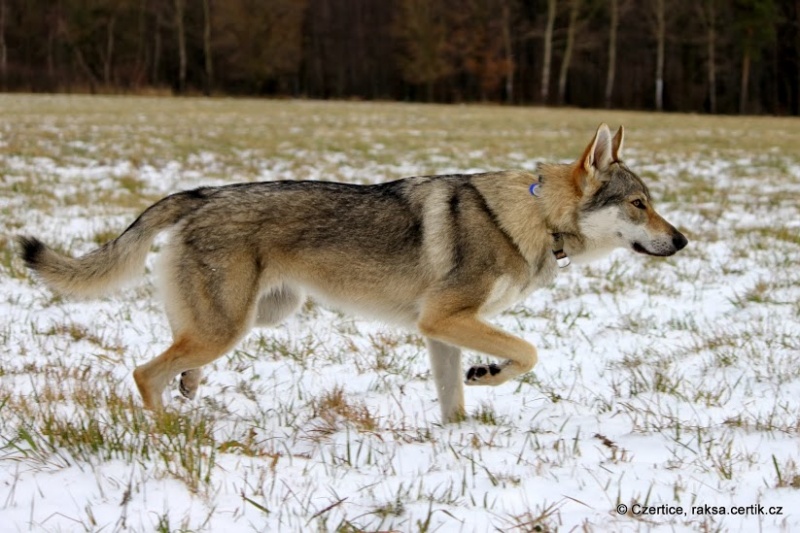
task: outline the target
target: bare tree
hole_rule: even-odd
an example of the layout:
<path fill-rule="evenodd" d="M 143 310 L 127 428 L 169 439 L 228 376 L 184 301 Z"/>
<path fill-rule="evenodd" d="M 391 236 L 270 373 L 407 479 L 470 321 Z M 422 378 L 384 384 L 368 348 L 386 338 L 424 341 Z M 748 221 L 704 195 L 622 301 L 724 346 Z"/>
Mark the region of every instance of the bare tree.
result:
<path fill-rule="evenodd" d="M 448 54 L 454 67 L 454 73 L 466 73 L 475 83 L 471 83 L 465 87 L 468 91 L 471 85 L 478 90 L 481 100 L 486 100 L 492 95 L 499 94 L 503 81 L 508 81 L 508 77 L 513 68 L 513 63 L 509 57 L 510 35 L 506 35 L 506 23 L 503 12 L 504 0 L 475 0 L 468 2 L 457 2 L 463 7 L 458 14 L 448 14 L 449 43 Z"/>
<path fill-rule="evenodd" d="M 7 49 L 5 35 L 5 31 L 7 11 L 7 4 L 6 0 L 0 0 L 0 82 L 5 84 L 7 73 Z"/>
<path fill-rule="evenodd" d="M 655 102 L 656 110 L 663 111 L 664 70 L 664 61 L 666 34 L 665 7 L 665 0 L 656 0 L 656 24 L 657 54 L 655 80 Z"/>
<path fill-rule="evenodd" d="M 230 81 L 246 84 L 254 91 L 262 92 L 271 84 L 280 84 L 282 80 L 297 73 L 303 58 L 302 30 L 306 14 L 307 4 L 300 0 L 227 0 L 215 4 L 214 25 L 215 30 L 214 45 L 218 59 L 218 75 Z"/>
<path fill-rule="evenodd" d="M 55 43 L 61 30 L 60 25 L 61 16 L 60 11 L 60 2 L 57 2 L 55 6 L 51 7 L 50 13 L 48 15 L 48 28 L 46 42 L 46 71 L 49 79 L 53 79 L 55 67 L 54 52 Z"/>
<path fill-rule="evenodd" d="M 408 82 L 425 86 L 427 100 L 432 101 L 436 82 L 449 75 L 454 69 L 448 54 L 448 28 L 445 23 L 441 3 L 424 0 L 403 0 L 398 7 L 399 11 L 392 31 L 403 44 L 403 52 L 398 58 L 404 79 Z"/>
<path fill-rule="evenodd" d="M 66 45 L 71 51 L 73 55 L 75 63 L 82 72 L 89 83 L 90 92 L 95 93 L 98 82 L 97 78 L 88 63 L 80 45 L 80 39 L 76 34 L 75 30 L 68 17 L 68 14 L 58 11 L 56 23 L 57 35 Z"/>
<path fill-rule="evenodd" d="M 751 64 L 754 58 L 757 62 L 765 47 L 775 42 L 775 26 L 778 16 L 775 0 L 739 0 L 732 4 L 734 11 L 734 29 L 741 47 L 742 59 L 739 112 L 743 114 L 748 111 Z"/>
<path fill-rule="evenodd" d="M 541 102 L 546 105 L 549 95 L 549 85 L 552 55 L 552 46 L 553 32 L 556 15 L 556 0 L 548 0 L 548 13 L 546 27 L 544 37 L 544 52 L 541 81 Z"/>
<path fill-rule="evenodd" d="M 619 0 L 610 0 L 610 20 L 608 50 L 608 63 L 604 98 L 605 108 L 611 108 L 613 90 L 615 74 L 617 41 L 617 35 L 619 20 Z"/>
<path fill-rule="evenodd" d="M 564 104 L 565 100 L 566 85 L 568 73 L 570 66 L 575 39 L 576 27 L 580 4 L 580 0 L 570 0 L 569 23 L 567 33 L 567 37 L 565 49 L 559 73 L 558 92 L 558 96 L 559 104 Z"/>
<path fill-rule="evenodd" d="M 134 86 L 139 87 L 146 78 L 147 74 L 148 59 L 146 51 L 147 4 L 147 0 L 138 0 L 137 16 L 135 61 L 133 69 L 135 73 L 134 80 Z"/>
<path fill-rule="evenodd" d="M 750 70 L 752 52 L 750 43 L 752 42 L 754 33 L 752 27 L 747 27 L 745 30 L 746 37 L 743 49 L 740 88 L 739 114 L 745 114 L 747 110 Z"/>
<path fill-rule="evenodd" d="M 153 54 L 153 65 L 152 78 L 151 82 L 155 85 L 159 85 L 159 79 L 162 49 L 162 35 L 161 37 L 162 20 L 161 11 L 157 8 L 155 13 Z"/>
<path fill-rule="evenodd" d="M 0 87 L 4 90 L 126 91 L 168 85 L 175 90 L 268 95 L 302 94 L 314 98 L 376 98 L 467 102 L 479 100 L 626 107 L 697 112 L 766 112 L 798 115 L 800 107 L 800 0 L 437 0 L 346 0 L 33 0 L 0 0 Z"/>
<path fill-rule="evenodd" d="M 511 40 L 511 21 L 509 2 L 504 0 L 502 10 L 502 21 L 504 50 L 506 59 L 508 64 L 508 71 L 505 82 L 506 88 L 506 102 L 513 103 L 514 72 L 514 62 L 512 45 Z"/>
<path fill-rule="evenodd" d="M 697 4 L 698 10 L 706 32 L 707 66 L 708 95 L 709 103 L 709 110 L 712 114 L 717 112 L 716 97 L 716 0 L 705 0 L 703 3 Z"/>
<path fill-rule="evenodd" d="M 111 77 L 114 47 L 114 30 L 116 22 L 116 12 L 112 10 L 106 23 L 106 43 L 105 52 L 103 55 L 103 78 L 104 84 L 107 88 L 111 86 Z"/>
<path fill-rule="evenodd" d="M 207 96 L 211 94 L 213 87 L 213 70 L 212 51 L 211 28 L 211 11 L 210 0 L 203 0 L 204 23 L 203 40 L 203 45 L 205 64 L 205 72 L 206 76 L 204 92 Z"/>
<path fill-rule="evenodd" d="M 174 0 L 175 18 L 175 27 L 177 36 L 179 60 L 178 87 L 178 92 L 183 93 L 185 89 L 186 85 L 187 57 L 185 29 L 184 22 L 185 0 Z"/>

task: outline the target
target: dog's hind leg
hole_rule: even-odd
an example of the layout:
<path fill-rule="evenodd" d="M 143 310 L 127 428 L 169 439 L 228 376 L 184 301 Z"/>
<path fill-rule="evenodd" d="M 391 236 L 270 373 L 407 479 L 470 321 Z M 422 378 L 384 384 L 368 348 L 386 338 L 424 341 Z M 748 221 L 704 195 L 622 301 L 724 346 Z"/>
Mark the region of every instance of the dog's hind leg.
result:
<path fill-rule="evenodd" d="M 301 291 L 285 285 L 281 285 L 264 294 L 259 298 L 255 318 L 255 325 L 265 327 L 277 325 L 297 311 L 305 300 L 305 294 Z M 180 380 L 179 390 L 182 395 L 189 399 L 194 399 L 203 375 L 201 367 L 182 372 Z"/>
<path fill-rule="evenodd" d="M 202 375 L 200 368 L 228 352 L 253 324 L 258 286 L 259 272 L 251 266 L 250 258 L 231 254 L 209 269 L 205 263 L 193 264 L 193 257 L 188 254 L 173 263 L 182 266 L 181 270 L 174 270 L 174 282 L 167 301 L 167 310 L 174 335 L 174 342 L 165 352 L 147 363 L 136 367 L 134 377 L 146 408 L 157 410 L 162 407 L 162 396 L 166 387 L 177 375 L 181 374 L 180 392 L 191 399 L 196 393 Z M 190 271 L 191 276 L 183 274 Z"/>
<path fill-rule="evenodd" d="M 255 325 L 265 327 L 277 325 L 297 311 L 305 300 L 305 296 L 302 291 L 282 285 L 264 294 L 259 298 L 255 318 Z M 200 367 L 182 372 L 179 387 L 180 394 L 189 399 L 194 399 L 202 379 L 203 372 Z"/>
<path fill-rule="evenodd" d="M 441 411 L 443 422 L 450 423 L 462 421 L 465 417 L 464 398 L 464 391 L 462 377 L 461 348 L 430 338 L 426 338 L 431 366 Z"/>
<path fill-rule="evenodd" d="M 134 378 L 143 400 L 145 408 L 152 410 L 160 410 L 163 406 L 163 393 L 167 385 L 179 374 L 191 369 L 196 369 L 216 359 L 228 351 L 238 338 L 222 342 L 212 342 L 208 339 L 187 334 L 183 334 L 175 340 L 171 346 L 159 356 L 145 364 L 138 366 L 134 371 Z M 184 389 L 184 381 L 182 377 L 180 388 Z M 187 395 L 185 391 L 181 390 L 182 394 Z M 191 374 L 199 377 L 201 374 Z"/>

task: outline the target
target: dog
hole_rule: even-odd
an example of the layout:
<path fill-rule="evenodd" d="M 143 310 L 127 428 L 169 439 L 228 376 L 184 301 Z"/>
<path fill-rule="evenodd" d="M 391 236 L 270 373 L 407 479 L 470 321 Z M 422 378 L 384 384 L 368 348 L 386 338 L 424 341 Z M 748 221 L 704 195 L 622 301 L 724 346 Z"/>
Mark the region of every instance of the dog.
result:
<path fill-rule="evenodd" d="M 254 326 L 275 326 L 299 309 L 309 295 L 338 308 L 410 327 L 425 337 L 443 422 L 464 420 L 464 385 L 499 385 L 531 370 L 538 360 L 535 346 L 490 324 L 486 319 L 526 299 L 534 289 L 551 283 L 562 264 L 596 259 L 620 247 L 651 256 L 669 256 L 686 247 L 688 239 L 655 211 L 647 185 L 622 162 L 624 127 L 613 136 L 606 124 L 601 124 L 580 158 L 572 164 L 539 164 L 536 173 L 516 170 L 475 174 L 413 177 L 369 186 L 317 181 L 275 181 L 207 187 L 171 194 L 149 207 L 117 238 L 76 259 L 59 254 L 32 237 L 18 237 L 22 259 L 49 288 L 64 295 L 87 297 L 102 295 L 140 273 L 155 237 L 167 228 L 173 231 L 157 268 L 163 280 L 165 306 L 174 341 L 165 352 L 134 370 L 134 378 L 146 409 L 162 410 L 162 396 L 169 383 L 180 375 L 179 392 L 191 400 L 196 396 L 204 366 L 224 355 Z M 463 348 L 498 358 L 498 363 L 475 365 L 462 373 Z"/>

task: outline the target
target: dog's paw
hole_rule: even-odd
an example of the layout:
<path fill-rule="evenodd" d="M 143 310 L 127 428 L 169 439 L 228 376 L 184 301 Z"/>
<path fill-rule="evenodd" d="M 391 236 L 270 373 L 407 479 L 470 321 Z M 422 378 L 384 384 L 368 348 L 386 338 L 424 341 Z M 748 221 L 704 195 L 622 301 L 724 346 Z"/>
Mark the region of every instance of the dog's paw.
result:
<path fill-rule="evenodd" d="M 179 382 L 179 391 L 181 395 L 189 400 L 193 400 L 196 396 L 202 374 L 197 370 L 182 372 Z"/>
<path fill-rule="evenodd" d="M 485 364 L 475 365 L 469 368 L 466 375 L 466 379 L 465 383 L 468 385 L 492 385 L 496 381 L 500 382 L 495 378 L 502 370 L 502 366 L 493 363 L 491 364 Z"/>
<path fill-rule="evenodd" d="M 179 386 L 179 391 L 182 396 L 192 401 L 196 395 L 196 390 L 190 390 L 181 379 Z"/>

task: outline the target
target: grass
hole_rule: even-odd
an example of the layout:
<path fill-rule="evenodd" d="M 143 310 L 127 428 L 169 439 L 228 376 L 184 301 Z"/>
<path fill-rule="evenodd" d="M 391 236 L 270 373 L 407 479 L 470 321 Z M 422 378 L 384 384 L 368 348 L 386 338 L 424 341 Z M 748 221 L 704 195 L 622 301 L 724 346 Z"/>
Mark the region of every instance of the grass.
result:
<path fill-rule="evenodd" d="M 647 530 L 651 528 L 750 529 L 763 523 L 696 516 L 647 518 L 613 513 L 618 503 L 743 505 L 796 498 L 800 485 L 796 454 L 800 407 L 798 234 L 800 175 L 800 123 L 795 120 L 529 108 L 255 100 L 0 95 L 0 317 L 0 481 L 8 490 L 0 510 L 17 529 L 88 529 L 174 530 L 467 531 Z M 660 210 L 690 236 L 691 245 L 675 258 L 653 259 L 620 252 L 597 264 L 571 267 L 528 301 L 494 319 L 497 324 L 536 343 L 541 361 L 534 371 L 498 389 L 467 388 L 468 421 L 442 427 L 424 346 L 419 336 L 343 315 L 310 302 L 283 326 L 253 332 L 230 355 L 210 365 L 196 403 L 173 399 L 166 414 L 141 412 L 129 371 L 164 348 L 171 334 L 154 295 L 151 257 L 145 283 L 96 302 L 76 302 L 53 296 L 30 278 L 14 252 L 13 235 L 30 233 L 72 254 L 82 253 L 118 234 L 140 211 L 167 193 L 201 185 L 269 179 L 323 179 L 366 183 L 416 175 L 535 166 L 538 161 L 575 159 L 600 121 L 626 125 L 626 160 L 649 184 Z M 764 522 L 764 528 L 800 526 L 790 518 Z M 468 353 L 465 368 L 479 357 Z M 52 491 L 66 487 L 70 498 Z"/>

